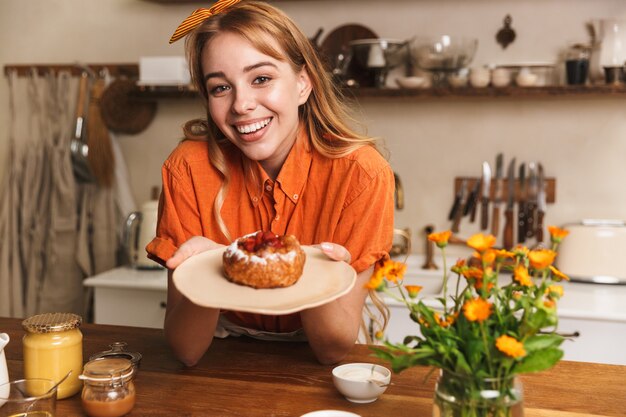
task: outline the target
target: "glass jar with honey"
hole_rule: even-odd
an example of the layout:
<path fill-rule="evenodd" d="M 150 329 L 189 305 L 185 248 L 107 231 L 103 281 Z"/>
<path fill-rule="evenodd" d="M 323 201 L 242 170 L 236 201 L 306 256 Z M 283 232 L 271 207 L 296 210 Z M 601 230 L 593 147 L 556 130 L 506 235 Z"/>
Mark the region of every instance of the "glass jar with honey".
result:
<path fill-rule="evenodd" d="M 79 391 L 82 385 L 78 377 L 82 372 L 83 355 L 82 342 L 83 338 L 79 328 L 82 322 L 82 318 L 76 314 L 68 313 L 46 313 L 27 318 L 21 323 L 26 333 L 23 338 L 24 374 L 25 379 L 38 378 L 47 379 L 58 382 L 71 371 L 69 377 L 58 386 L 57 398 L 62 399 L 73 395 Z"/>
<path fill-rule="evenodd" d="M 86 363 L 83 370 L 83 374 L 78 377 L 84 382 L 81 398 L 83 409 L 89 417 L 119 417 L 127 414 L 133 409 L 135 402 L 135 389 L 133 381 L 135 367 L 130 360 L 122 358 L 99 358 Z"/>

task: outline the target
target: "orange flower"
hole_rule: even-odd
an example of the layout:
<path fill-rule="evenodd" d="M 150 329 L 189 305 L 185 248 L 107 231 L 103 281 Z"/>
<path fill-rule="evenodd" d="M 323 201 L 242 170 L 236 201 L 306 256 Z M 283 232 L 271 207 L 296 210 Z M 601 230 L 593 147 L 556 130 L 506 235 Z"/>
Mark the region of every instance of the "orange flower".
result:
<path fill-rule="evenodd" d="M 497 260 L 503 260 L 508 258 L 512 258 L 514 257 L 514 253 L 504 249 L 500 249 L 498 250 L 494 250 L 496 257 Z"/>
<path fill-rule="evenodd" d="M 439 314 L 435 312 L 434 317 L 435 321 L 439 324 L 440 327 L 446 328 L 451 326 L 455 321 L 456 317 L 453 315 L 449 315 L 444 318 L 441 318 Z"/>
<path fill-rule="evenodd" d="M 451 271 L 458 274 L 462 274 L 465 268 L 466 263 L 465 259 L 461 259 L 463 258 L 457 260 L 455 265 L 451 268 Z"/>
<path fill-rule="evenodd" d="M 528 287 L 532 286 L 533 284 L 532 280 L 526 267 L 522 265 L 519 265 L 515 267 L 513 276 L 514 280 L 518 282 L 520 285 Z"/>
<path fill-rule="evenodd" d="M 380 274 L 382 278 L 386 278 L 387 280 L 395 283 L 403 278 L 405 272 L 407 267 L 403 262 L 395 261 L 388 259 L 382 264 L 377 264 L 374 274 Z"/>
<path fill-rule="evenodd" d="M 549 285 L 547 289 L 546 287 L 545 294 L 547 295 L 552 299 L 558 299 L 562 297 L 564 293 L 563 287 L 559 285 L 556 285 L 552 284 L 554 285 Z"/>
<path fill-rule="evenodd" d="M 386 279 L 395 283 L 399 280 L 402 280 L 407 267 L 406 263 L 394 261 L 392 261 L 390 259 L 388 268 L 385 275 Z"/>
<path fill-rule="evenodd" d="M 570 280 L 568 276 L 560 271 L 556 268 L 554 266 L 550 265 L 549 268 L 553 275 L 553 278 L 557 281 L 565 280 L 568 281 Z"/>
<path fill-rule="evenodd" d="M 474 321 L 481 322 L 485 321 L 491 314 L 492 304 L 481 298 L 475 298 L 464 303 L 463 308 L 465 317 L 470 321 Z"/>
<path fill-rule="evenodd" d="M 370 280 L 365 284 L 365 288 L 372 290 L 382 290 L 384 283 L 384 278 L 379 269 L 376 269 L 370 278 Z"/>
<path fill-rule="evenodd" d="M 453 233 L 449 230 L 447 231 L 435 233 L 432 233 L 428 235 L 428 240 L 436 243 L 436 245 L 440 248 L 447 246 L 448 242 L 449 239 L 452 234 Z"/>
<path fill-rule="evenodd" d="M 555 226 L 550 226 L 549 225 L 548 230 L 551 236 L 551 241 L 554 243 L 560 243 L 564 237 L 565 238 L 569 233 L 569 231 Z"/>
<path fill-rule="evenodd" d="M 485 235 L 481 233 L 478 233 L 469 238 L 466 243 L 468 246 L 474 249 L 479 252 L 482 252 L 490 248 L 495 245 L 496 241 L 496 237 L 492 235 Z"/>
<path fill-rule="evenodd" d="M 551 300 L 545 300 L 543 301 L 544 307 L 551 309 L 555 307 L 556 305 L 555 301 Z"/>
<path fill-rule="evenodd" d="M 374 336 L 376 340 L 382 340 L 384 338 L 384 334 L 381 330 L 377 330 L 379 331 L 376 331 Z"/>
<path fill-rule="evenodd" d="M 484 280 L 482 279 L 476 279 L 474 283 L 474 288 L 477 290 L 481 290 L 483 287 Z M 493 290 L 494 284 L 493 282 L 489 282 L 487 285 L 487 291 Z"/>
<path fill-rule="evenodd" d="M 463 270 L 462 275 L 467 279 L 482 279 L 484 274 L 482 269 L 475 267 L 470 267 Z"/>
<path fill-rule="evenodd" d="M 409 297 L 412 299 L 416 298 L 419 293 L 422 289 L 423 288 L 422 286 L 414 285 L 405 285 L 405 287 L 408 292 Z"/>
<path fill-rule="evenodd" d="M 482 254 L 482 260 L 485 264 L 490 265 L 495 261 L 496 257 L 496 251 L 491 249 L 487 249 L 489 250 L 485 250 Z"/>
<path fill-rule="evenodd" d="M 524 348 L 523 344 L 514 338 L 506 335 L 502 335 L 496 339 L 496 346 L 498 350 L 499 350 L 508 356 L 515 358 L 526 356 L 526 352 Z"/>
<path fill-rule="evenodd" d="M 529 249 L 526 247 L 522 245 L 517 245 L 512 251 L 512 252 L 514 256 L 523 258 L 524 257 L 529 253 Z"/>
<path fill-rule="evenodd" d="M 538 270 L 544 269 L 552 264 L 556 256 L 556 252 L 552 250 L 548 249 L 538 249 L 532 250 L 528 253 L 528 258 L 531 266 Z"/>

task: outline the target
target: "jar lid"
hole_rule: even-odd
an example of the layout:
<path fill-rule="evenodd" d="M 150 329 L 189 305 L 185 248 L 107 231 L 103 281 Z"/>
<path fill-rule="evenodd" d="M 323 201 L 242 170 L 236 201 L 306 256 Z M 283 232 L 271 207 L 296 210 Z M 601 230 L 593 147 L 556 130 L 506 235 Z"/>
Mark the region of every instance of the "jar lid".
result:
<path fill-rule="evenodd" d="M 96 353 L 90 356 L 89 361 L 101 358 L 121 358 L 126 359 L 131 361 L 135 367 L 138 367 L 142 358 L 141 354 L 137 352 L 131 352 L 125 350 L 127 343 L 123 342 L 114 342 L 108 346 L 112 349 Z"/>
<path fill-rule="evenodd" d="M 58 332 L 70 330 L 77 328 L 82 324 L 82 317 L 72 313 L 45 313 L 29 317 L 22 321 L 22 327 L 27 331 L 33 333 L 45 333 Z"/>
<path fill-rule="evenodd" d="M 134 366 L 130 360 L 122 358 L 100 358 L 88 362 L 84 365 L 83 374 L 78 377 L 82 380 L 98 382 L 113 382 L 129 380 L 133 375 L 134 371 Z"/>

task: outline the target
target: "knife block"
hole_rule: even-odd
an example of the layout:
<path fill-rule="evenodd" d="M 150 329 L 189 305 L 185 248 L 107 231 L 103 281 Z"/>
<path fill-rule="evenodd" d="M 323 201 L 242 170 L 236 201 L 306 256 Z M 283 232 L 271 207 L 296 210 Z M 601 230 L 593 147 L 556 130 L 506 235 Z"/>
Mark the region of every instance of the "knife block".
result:
<path fill-rule="evenodd" d="M 544 178 L 544 182 L 546 195 L 546 203 L 555 203 L 556 183 L 556 179 L 550 177 L 548 178 Z M 471 190 L 477 181 L 481 181 L 480 177 L 456 177 L 454 181 L 454 191 L 455 195 L 459 192 L 462 186 L 462 181 L 467 180 L 467 190 Z M 520 202 L 522 199 L 522 192 L 519 179 L 515 179 L 515 202 Z M 503 195 L 502 202 L 506 203 L 508 196 L 508 179 L 504 178 L 502 181 L 503 186 L 502 189 Z M 490 201 L 494 200 L 495 196 L 496 180 L 492 180 L 490 185 L 489 196 Z M 482 192 L 482 183 L 479 190 L 479 197 Z"/>

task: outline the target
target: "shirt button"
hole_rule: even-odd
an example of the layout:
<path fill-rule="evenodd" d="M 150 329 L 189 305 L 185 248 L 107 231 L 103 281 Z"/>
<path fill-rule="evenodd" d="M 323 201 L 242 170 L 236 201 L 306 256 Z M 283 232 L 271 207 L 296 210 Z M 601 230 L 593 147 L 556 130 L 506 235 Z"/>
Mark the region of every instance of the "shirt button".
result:
<path fill-rule="evenodd" d="M 269 185 L 266 185 L 265 189 L 268 191 L 272 191 L 272 186 L 268 184 Z"/>
<path fill-rule="evenodd" d="M 280 217 L 279 215 L 276 215 L 274 220 L 277 221 L 281 218 Z"/>
<path fill-rule="evenodd" d="M 293 197 L 294 200 L 297 200 L 299 198 L 298 194 L 294 194 Z"/>
<path fill-rule="evenodd" d="M 256 196 L 251 199 L 255 202 L 259 201 L 258 200 L 258 199 Z"/>

